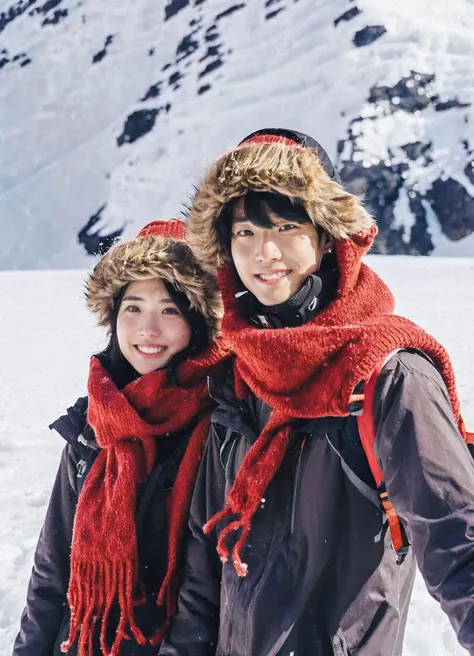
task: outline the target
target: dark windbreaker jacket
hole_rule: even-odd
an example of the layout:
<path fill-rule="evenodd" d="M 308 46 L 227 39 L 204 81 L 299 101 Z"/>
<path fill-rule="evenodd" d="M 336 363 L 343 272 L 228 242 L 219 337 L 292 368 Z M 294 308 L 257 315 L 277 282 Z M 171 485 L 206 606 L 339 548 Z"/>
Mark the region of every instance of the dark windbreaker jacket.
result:
<path fill-rule="evenodd" d="M 210 437 L 201 466 L 191 508 L 188 550 L 177 615 L 167 640 L 162 645 L 159 656 L 399 656 L 401 652 L 408 607 L 417 562 L 429 590 L 447 614 L 462 645 L 474 656 L 474 463 L 456 427 L 445 385 L 432 364 L 419 354 L 402 351 L 391 358 L 378 378 L 375 401 L 376 452 L 391 500 L 406 529 L 411 545 L 406 561 L 398 566 L 379 506 L 346 476 L 343 461 L 349 463 L 359 480 L 375 487 L 358 439 L 356 417 L 318 419 L 299 422 L 293 432 L 289 449 L 253 520 L 252 529 L 241 558 L 249 565 L 247 578 L 238 578 L 230 561 L 222 565 L 216 553 L 216 531 L 206 537 L 201 527 L 225 505 L 225 493 L 230 489 L 240 465 L 268 419 L 269 408 L 253 397 L 246 403 L 237 400 L 230 384 L 215 380 L 212 386 L 220 406 L 213 415 Z"/>
<path fill-rule="evenodd" d="M 74 518 L 80 490 L 88 473 L 100 450 L 90 428 L 86 428 L 87 398 L 82 398 L 51 426 L 67 441 L 64 450 L 34 558 L 34 566 L 28 589 L 26 607 L 22 616 L 20 630 L 13 647 L 13 656 L 61 656 L 60 645 L 69 635 L 69 610 L 66 598 L 70 574 L 69 562 Z M 155 604 L 155 600 L 167 568 L 167 527 L 165 511 L 166 498 L 173 484 L 187 440 L 184 434 L 175 434 L 164 440 L 160 439 L 159 455 L 154 469 L 140 493 L 136 514 L 136 526 L 141 578 L 147 593 L 147 603 L 134 609 L 137 623 L 146 635 L 152 635 L 164 619 L 163 609 Z M 119 656 L 156 656 L 157 647 L 141 646 L 133 638 L 122 643 Z M 102 654 L 97 640 L 93 656 Z M 67 654 L 75 656 L 77 651 L 75 644 Z M 114 622 L 112 613 L 112 630 Z"/>

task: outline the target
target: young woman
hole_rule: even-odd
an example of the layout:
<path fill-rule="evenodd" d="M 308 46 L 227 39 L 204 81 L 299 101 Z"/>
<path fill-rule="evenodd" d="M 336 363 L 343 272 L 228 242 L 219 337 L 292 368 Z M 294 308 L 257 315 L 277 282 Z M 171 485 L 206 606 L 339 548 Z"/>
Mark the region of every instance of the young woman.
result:
<path fill-rule="evenodd" d="M 223 356 L 215 342 L 221 310 L 215 279 L 201 269 L 185 242 L 183 222 L 174 219 L 166 222 L 154 222 L 145 227 L 134 241 L 118 245 L 101 259 L 88 279 L 86 296 L 89 308 L 97 315 L 99 324 L 108 328 L 111 340 L 104 351 L 91 358 L 87 398 L 82 398 L 51 426 L 67 441 L 37 548 L 20 630 L 13 649 L 13 656 L 57 656 L 62 653 L 80 656 L 148 656 L 156 653 L 174 610 L 177 569 L 192 489 L 207 433 L 212 408 L 207 389 L 207 377 Z"/>

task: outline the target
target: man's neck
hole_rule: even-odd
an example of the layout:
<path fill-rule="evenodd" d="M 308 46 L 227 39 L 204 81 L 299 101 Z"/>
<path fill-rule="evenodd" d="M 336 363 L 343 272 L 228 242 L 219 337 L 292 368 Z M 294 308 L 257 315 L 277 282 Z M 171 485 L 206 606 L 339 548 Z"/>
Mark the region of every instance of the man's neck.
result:
<path fill-rule="evenodd" d="M 330 301 L 334 295 L 338 280 L 337 269 L 325 269 L 309 276 L 299 291 L 285 302 L 274 306 L 267 306 L 260 303 L 256 297 L 247 290 L 240 291 L 236 296 L 242 315 L 251 320 L 258 326 L 264 328 L 289 328 L 304 325 L 317 315 Z"/>

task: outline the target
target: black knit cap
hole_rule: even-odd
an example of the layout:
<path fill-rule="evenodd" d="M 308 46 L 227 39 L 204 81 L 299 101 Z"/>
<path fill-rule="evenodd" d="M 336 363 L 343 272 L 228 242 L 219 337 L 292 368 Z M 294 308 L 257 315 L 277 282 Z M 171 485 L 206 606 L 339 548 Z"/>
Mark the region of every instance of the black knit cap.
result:
<path fill-rule="evenodd" d="M 253 132 L 244 138 L 239 144 L 240 145 L 250 141 L 265 141 L 265 136 L 273 137 L 275 141 L 279 139 L 283 141 L 287 141 L 292 142 L 296 145 L 313 149 L 317 154 L 322 166 L 329 177 L 337 183 L 343 185 L 340 177 L 324 148 L 314 139 L 308 135 L 297 131 L 283 128 L 265 128 Z"/>

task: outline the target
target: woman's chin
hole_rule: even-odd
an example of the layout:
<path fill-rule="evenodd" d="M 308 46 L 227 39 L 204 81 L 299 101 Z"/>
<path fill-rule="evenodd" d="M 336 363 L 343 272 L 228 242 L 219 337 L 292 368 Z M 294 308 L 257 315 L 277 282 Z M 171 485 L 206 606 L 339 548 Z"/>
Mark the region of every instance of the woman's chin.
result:
<path fill-rule="evenodd" d="M 128 361 L 134 369 L 141 375 L 144 375 L 163 368 L 165 367 L 169 359 L 169 356 L 163 354 L 161 357 L 155 358 L 148 361 L 144 361 L 140 358 L 134 358 L 133 362 Z"/>

